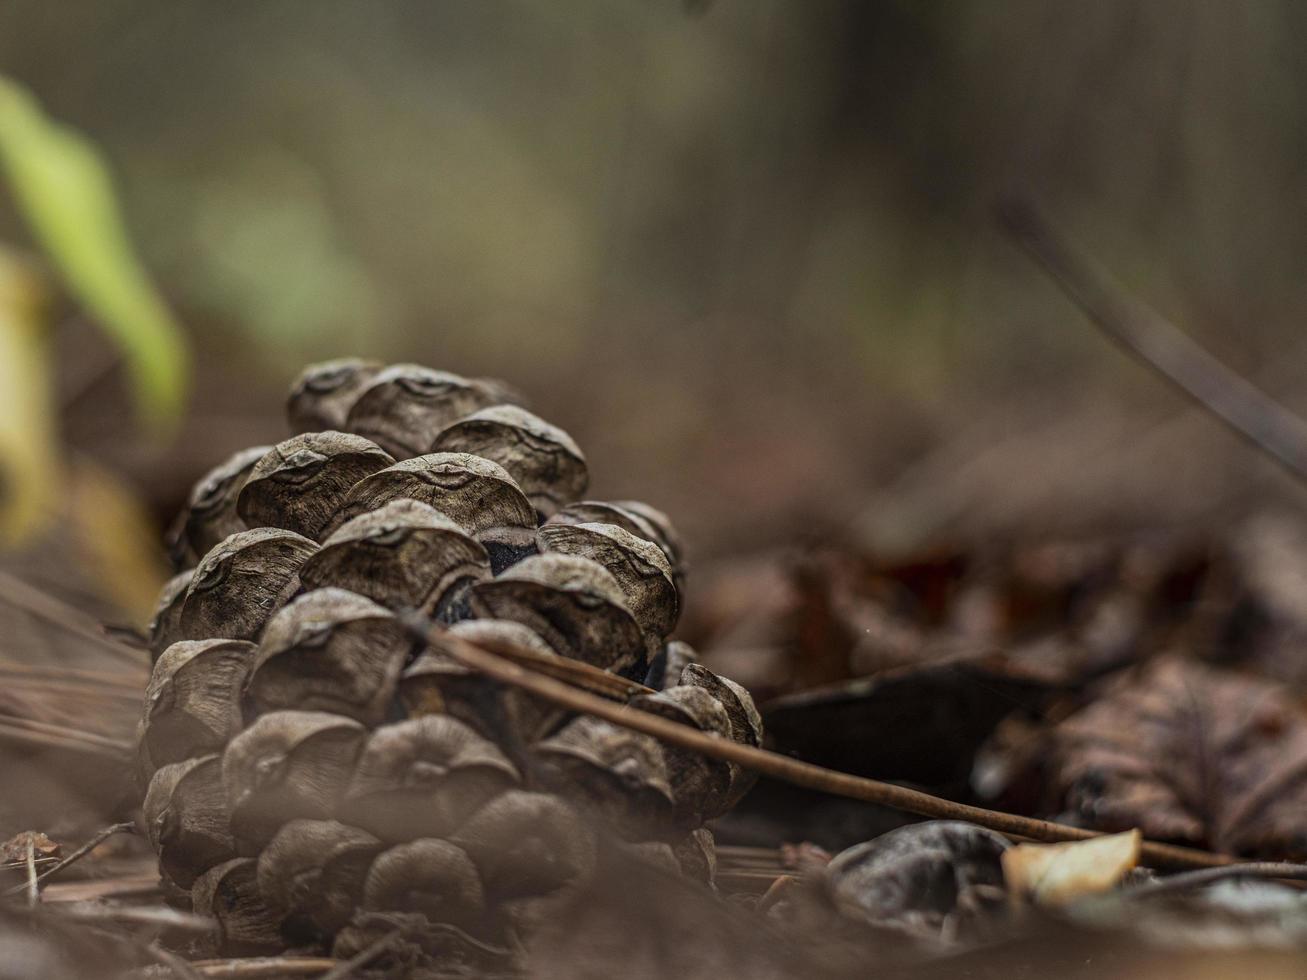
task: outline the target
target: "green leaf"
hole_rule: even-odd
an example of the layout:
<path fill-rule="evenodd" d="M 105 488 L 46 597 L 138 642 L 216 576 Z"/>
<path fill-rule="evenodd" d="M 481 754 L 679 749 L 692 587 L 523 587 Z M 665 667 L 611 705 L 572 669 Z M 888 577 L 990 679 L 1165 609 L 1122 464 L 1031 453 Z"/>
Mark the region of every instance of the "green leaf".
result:
<path fill-rule="evenodd" d="M 0 547 L 20 543 L 50 522 L 60 491 L 46 345 L 43 285 L 34 270 L 0 247 Z"/>
<path fill-rule="evenodd" d="M 189 358 L 184 337 L 133 251 L 114 193 L 108 169 L 94 145 L 87 138 L 47 117 L 28 91 L 0 75 L 0 165 L 9 181 L 17 204 L 67 287 L 122 349 L 141 418 L 157 430 L 170 429 L 181 416 L 189 375 Z"/>

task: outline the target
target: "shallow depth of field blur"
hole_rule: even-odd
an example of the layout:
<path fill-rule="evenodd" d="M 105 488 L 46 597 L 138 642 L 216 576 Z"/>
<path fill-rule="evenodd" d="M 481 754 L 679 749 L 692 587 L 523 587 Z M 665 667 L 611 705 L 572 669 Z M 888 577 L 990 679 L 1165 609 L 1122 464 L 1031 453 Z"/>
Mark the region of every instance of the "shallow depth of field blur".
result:
<path fill-rule="evenodd" d="M 1298 493 L 1274 469 L 1101 339 L 992 224 L 992 201 L 1008 187 L 1026 191 L 1121 280 L 1228 362 L 1302 410 L 1307 240 L 1307 63 L 1300 55 L 1307 10 L 1286 0 L 917 3 L 814 0 L 433 3 L 425 0 L 206 3 L 188 0 L 8 0 L 0 11 L 0 72 L 30 89 L 51 115 L 95 139 L 111 164 L 134 240 L 193 343 L 196 371 L 183 434 L 166 447 L 138 435 L 109 346 L 70 302 L 58 312 L 54 336 L 62 447 L 123 477 L 159 531 L 196 477 L 233 450 L 283 437 L 280 396 L 300 366 L 350 353 L 508 379 L 588 452 L 595 497 L 640 497 L 668 510 L 688 537 L 695 563 L 779 542 L 847 534 L 863 537 L 1218 519 L 1270 495 Z M 0 191 L 0 243 L 32 247 L 8 195 Z"/>

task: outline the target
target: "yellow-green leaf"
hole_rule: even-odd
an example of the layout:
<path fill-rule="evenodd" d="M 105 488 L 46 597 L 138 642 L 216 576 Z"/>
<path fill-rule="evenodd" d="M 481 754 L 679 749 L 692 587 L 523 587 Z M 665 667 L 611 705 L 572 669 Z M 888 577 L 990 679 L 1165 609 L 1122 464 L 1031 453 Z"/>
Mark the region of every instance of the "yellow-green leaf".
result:
<path fill-rule="evenodd" d="M 89 139 L 47 117 L 28 91 L 0 75 L 0 164 L 23 216 L 72 293 L 105 330 L 109 332 L 123 352 L 141 417 L 156 429 L 166 429 L 180 417 L 188 379 L 188 355 L 183 336 L 137 258 L 129 240 L 105 163 Z"/>
<path fill-rule="evenodd" d="M 51 517 L 58 492 L 57 465 L 43 317 L 44 297 L 41 283 L 35 271 L 0 248 L 0 546 L 17 543 L 40 528 Z"/>

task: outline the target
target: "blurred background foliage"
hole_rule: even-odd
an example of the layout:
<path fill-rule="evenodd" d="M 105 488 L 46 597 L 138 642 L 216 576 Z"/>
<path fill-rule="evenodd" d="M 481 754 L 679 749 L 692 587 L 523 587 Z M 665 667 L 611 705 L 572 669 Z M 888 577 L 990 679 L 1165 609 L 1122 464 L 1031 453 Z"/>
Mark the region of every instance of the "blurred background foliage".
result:
<path fill-rule="evenodd" d="M 0 9 L 0 70 L 32 90 L 53 115 L 92 137 L 111 163 L 134 240 L 198 349 L 194 407 L 181 440 L 165 455 L 134 433 L 112 357 L 74 308 L 58 313 L 55 383 L 64 440 L 134 485 L 161 521 L 197 475 L 232 449 L 279 437 L 283 386 L 305 360 L 354 352 L 509 378 L 588 450 L 597 496 L 642 496 L 672 511 L 704 557 L 762 541 L 919 520 L 923 490 L 947 484 L 954 498 L 927 503 L 952 521 L 1194 518 L 1254 485 L 1283 492 L 1270 471 L 1104 344 L 991 224 L 992 199 L 1009 186 L 1029 191 L 1126 282 L 1221 356 L 1301 408 L 1307 188 L 1307 63 L 1300 51 L 1307 9 L 1288 0 L 982 2 L 571 0 L 567 3 L 127 0 L 8 0 Z M 0 194 L 0 242 L 30 242 L 11 198 Z"/>

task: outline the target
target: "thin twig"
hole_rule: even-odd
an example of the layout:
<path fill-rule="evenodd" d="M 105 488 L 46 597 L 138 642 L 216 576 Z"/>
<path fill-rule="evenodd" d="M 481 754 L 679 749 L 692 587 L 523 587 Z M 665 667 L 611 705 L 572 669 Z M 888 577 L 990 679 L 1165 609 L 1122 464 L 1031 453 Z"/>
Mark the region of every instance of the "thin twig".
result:
<path fill-rule="evenodd" d="M 319 957 L 255 957 L 221 960 L 194 961 L 190 965 L 203 977 L 229 978 L 233 980 L 281 980 L 286 977 L 299 976 L 311 976 L 318 977 L 339 964 L 338 960 Z"/>
<path fill-rule="evenodd" d="M 25 860 L 27 877 L 25 886 L 27 904 L 29 908 L 35 908 L 39 903 L 40 896 L 39 891 L 39 880 L 37 874 L 35 860 L 35 839 L 29 836 L 26 845 L 26 851 Z"/>
<path fill-rule="evenodd" d="M 125 763 L 128 757 L 121 751 L 112 749 L 74 737 L 52 735 L 15 726 L 11 728 L 12 719 L 0 718 L 0 742 L 9 742 L 35 748 L 64 750 L 90 754 L 119 763 Z"/>
<path fill-rule="evenodd" d="M 406 627 L 420 641 L 437 646 L 467 667 L 573 711 L 589 714 L 667 742 L 798 786 L 934 818 L 968 821 L 1002 833 L 1020 835 L 1043 842 L 1081 841 L 1102 836 L 1099 832 L 953 802 L 902 786 L 851 775 L 710 735 L 684 724 L 607 700 L 532 672 L 495 653 L 448 633 L 444 628 L 419 613 L 409 612 L 402 617 Z M 1190 868 L 1225 866 L 1235 860 L 1227 855 L 1154 842 L 1145 842 L 1141 854 L 1156 866 Z"/>
<path fill-rule="evenodd" d="M 59 628 L 93 643 L 110 653 L 139 668 L 149 665 L 141 652 L 111 639 L 101 632 L 99 625 L 83 611 L 5 571 L 0 570 L 0 599 Z"/>
<path fill-rule="evenodd" d="M 44 667 L 12 662 L 0 662 L 0 676 L 21 680 L 41 680 L 60 685 L 85 685 L 98 691 L 106 687 L 116 687 L 140 697 L 140 687 L 138 682 L 124 675 L 122 671 L 93 670 L 68 667 Z"/>
<path fill-rule="evenodd" d="M 132 747 L 128 742 L 100 734 L 37 719 L 4 713 L 0 710 L 0 724 L 7 725 L 71 741 L 75 741 L 95 745 L 106 750 L 121 754 L 124 758 L 130 755 Z"/>
<path fill-rule="evenodd" d="M 86 901 L 57 906 L 47 906 L 58 911 L 60 915 L 69 919 L 89 922 L 108 921 L 119 923 L 137 924 L 190 932 L 198 935 L 212 933 L 215 928 L 215 921 L 208 917 L 178 910 L 167 906 L 136 906 L 108 904 L 96 901 Z"/>
<path fill-rule="evenodd" d="M 98 832 L 89 840 L 53 866 L 44 871 L 36 880 L 40 884 L 75 863 L 92 851 L 104 841 L 110 837 L 120 833 L 135 833 L 135 825 L 129 821 L 112 825 Z M 11 888 L 7 894 L 13 894 L 17 888 Z"/>
<path fill-rule="evenodd" d="M 1298 477 L 1307 480 L 1307 422 L 1238 375 L 1159 314 L 1126 293 L 1093 261 L 1075 251 L 1058 233 L 1031 202 L 1020 198 L 1003 201 L 998 212 L 1001 227 L 1049 273 L 1062 289 L 1108 337 L 1144 362 Z"/>
<path fill-rule="evenodd" d="M 1217 881 L 1240 878 L 1255 878 L 1289 880 L 1307 880 L 1307 865 L 1278 862 L 1251 862 L 1212 868 L 1207 868 L 1176 874 L 1128 887 L 1119 894 L 1129 897 L 1147 897 L 1200 887 Z"/>

